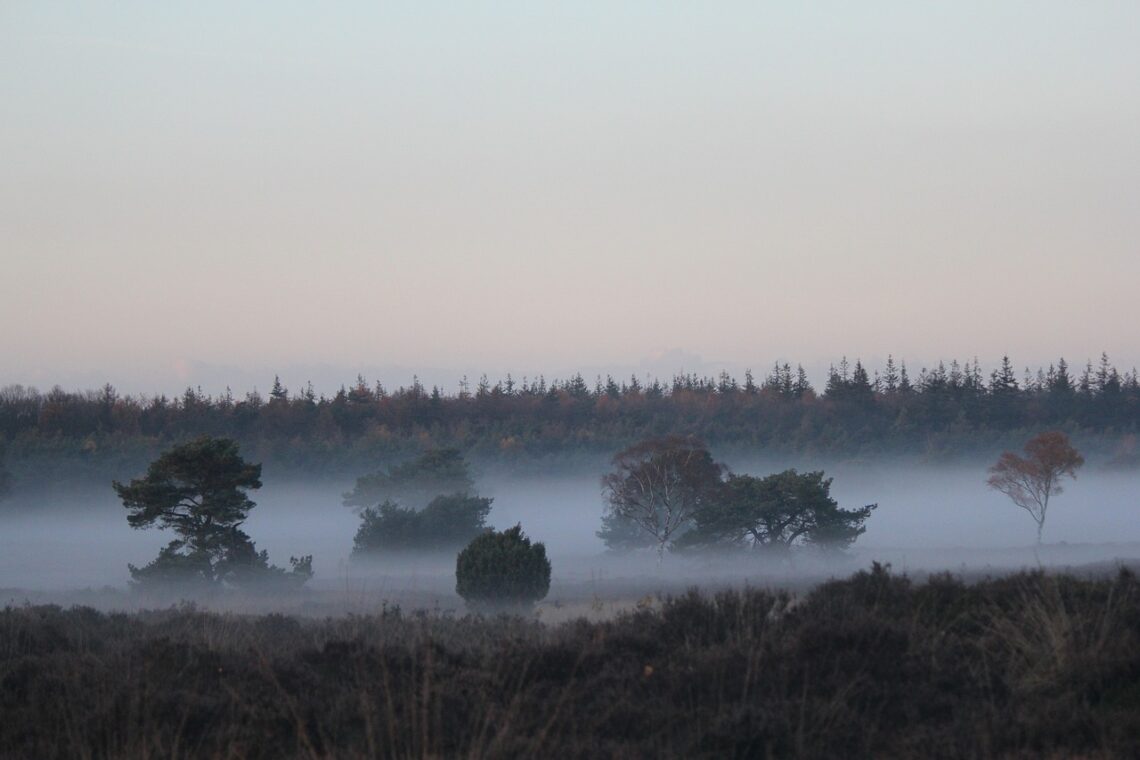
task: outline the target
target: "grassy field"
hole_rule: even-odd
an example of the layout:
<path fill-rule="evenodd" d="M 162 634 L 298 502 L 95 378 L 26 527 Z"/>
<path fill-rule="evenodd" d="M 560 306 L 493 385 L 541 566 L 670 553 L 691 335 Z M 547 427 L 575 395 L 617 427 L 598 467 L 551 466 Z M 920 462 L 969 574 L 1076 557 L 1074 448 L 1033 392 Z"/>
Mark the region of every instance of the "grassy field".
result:
<path fill-rule="evenodd" d="M 130 757 L 683 757 L 1050 756 L 1127 757 L 1140 755 L 1140 583 L 1128 570 L 1099 580 L 1029 572 L 971 583 L 938 575 L 917 583 L 878 567 L 797 595 L 756 589 L 685 593 L 602 620 L 579 619 L 555 625 L 517 618 L 484 619 L 385 609 L 376 614 L 324 618 L 208 612 L 186 606 L 159 611 L 109 614 L 82 607 L 18 606 L 0 611 L 0 757 Z"/>

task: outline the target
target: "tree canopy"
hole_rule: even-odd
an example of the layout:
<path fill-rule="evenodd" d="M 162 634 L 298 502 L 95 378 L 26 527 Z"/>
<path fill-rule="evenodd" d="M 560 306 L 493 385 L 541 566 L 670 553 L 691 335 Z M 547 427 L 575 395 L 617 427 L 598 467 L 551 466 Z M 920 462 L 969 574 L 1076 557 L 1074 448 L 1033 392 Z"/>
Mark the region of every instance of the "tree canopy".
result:
<path fill-rule="evenodd" d="M 169 450 L 149 465 L 145 478 L 136 479 L 125 485 L 116 481 L 112 485 L 128 511 L 128 523 L 135 528 L 157 527 L 174 529 L 192 548 L 204 548 L 219 532 L 235 528 L 243 522 L 255 504 L 246 493 L 261 488 L 261 465 L 247 463 L 239 456 L 237 443 L 231 440 L 202 437 Z"/>
<path fill-rule="evenodd" d="M 409 461 L 358 478 L 354 490 L 344 495 L 344 504 L 361 510 L 361 524 L 355 537 L 353 555 L 359 557 L 391 552 L 458 549 L 487 529 L 486 520 L 493 500 L 476 495 L 467 463 L 457 449 L 429 449 Z"/>
<path fill-rule="evenodd" d="M 460 493 L 437 496 L 421 510 L 413 509 L 388 500 L 376 507 L 365 508 L 361 514 L 362 521 L 354 540 L 353 554 L 359 556 L 387 552 L 458 549 L 486 530 L 486 521 L 493 499 Z"/>
<path fill-rule="evenodd" d="M 848 546 L 865 530 L 865 523 L 877 505 L 872 504 L 851 510 L 842 509 L 830 495 L 831 480 L 821 471 L 803 473 L 791 469 L 763 477 L 744 475 L 729 475 L 718 501 L 695 516 L 696 527 L 680 539 L 684 546 L 742 545 L 763 548 L 788 549 L 800 542 L 839 549 Z"/>
<path fill-rule="evenodd" d="M 606 509 L 598 535 L 610 549 L 623 550 L 654 546 L 660 558 L 666 548 L 687 549 L 740 546 L 786 550 L 801 543 L 831 548 L 846 548 L 865 531 L 865 522 L 878 505 L 871 504 L 852 510 L 842 509 L 829 493 L 832 480 L 821 471 L 800 473 L 793 469 L 762 477 L 732 474 L 714 459 L 699 439 L 677 435 L 646 440 L 624 450 L 614 457 L 614 469 L 602 479 Z"/>
<path fill-rule="evenodd" d="M 123 395 L 110 386 L 95 390 L 36 389 L 15 385 L 0 388 L 0 434 L 20 468 L 21 488 L 71 478 L 103 477 L 125 463 L 141 467 L 171 443 L 202 435 L 232 438 L 270 467 L 297 473 L 359 473 L 374 469 L 386 487 L 402 477 L 383 468 L 431 448 L 460 450 L 470 459 L 536 463 L 574 456 L 594 458 L 667 430 L 686 431 L 719 448 L 787 453 L 912 454 L 919 445 L 929 458 L 1000 444 L 1027 431 L 1063 428 L 1120 465 L 1139 466 L 1140 460 L 1129 442 L 1140 432 L 1140 381 L 1134 368 L 1116 368 L 1105 356 L 1079 365 L 1062 360 L 1032 369 L 1005 357 L 986 372 L 976 358 L 915 367 L 890 357 L 877 369 L 856 359 L 839 361 L 816 388 L 796 363 L 781 362 L 764 374 L 743 376 L 683 374 L 663 379 L 635 377 L 484 379 L 451 391 L 418 383 L 390 389 L 362 378 L 333 394 L 320 396 L 308 385 L 293 393 L 267 376 L 268 397 L 255 392 L 210 395 L 195 387 L 171 397 Z M 412 504 L 404 494 L 381 490 L 361 493 L 356 507 L 374 506 L 389 497 L 420 507 L 436 494 L 464 488 L 440 488 Z"/>
<path fill-rule="evenodd" d="M 598 535 L 608 542 L 628 544 L 631 532 L 640 534 L 656 545 L 659 556 L 678 535 L 691 528 L 696 515 L 713 504 L 718 495 L 723 467 L 714 461 L 702 442 L 693 437 L 673 435 L 642 441 L 618 453 L 612 460 L 613 471 L 602 478 L 603 493 L 608 510 L 607 519 Z"/>
<path fill-rule="evenodd" d="M 142 568 L 129 566 L 133 579 L 138 583 L 195 582 L 216 585 L 287 579 L 302 584 L 311 574 L 311 557 L 292 558 L 293 572 L 289 573 L 269 564 L 266 551 L 257 552 L 253 543 L 241 527 L 254 505 L 247 492 L 261 488 L 261 465 L 248 463 L 240 456 L 237 443 L 231 440 L 202 437 L 170 449 L 149 465 L 145 477 L 132 480 L 126 485 L 117 481 L 112 484 L 128 513 L 128 524 L 135 529 L 157 528 L 172 530 L 178 537 L 162 549 L 158 558 Z"/>
<path fill-rule="evenodd" d="M 1062 493 L 1062 482 L 1066 477 L 1075 479 L 1077 470 L 1084 464 L 1084 459 L 1062 431 L 1051 431 L 1041 433 L 1028 440 L 1023 447 L 1024 458 L 1013 452 L 1005 451 L 990 469 L 987 483 L 990 487 L 1003 493 L 1032 517 L 1037 527 L 1037 545 L 1041 543 L 1043 529 L 1051 496 Z"/>

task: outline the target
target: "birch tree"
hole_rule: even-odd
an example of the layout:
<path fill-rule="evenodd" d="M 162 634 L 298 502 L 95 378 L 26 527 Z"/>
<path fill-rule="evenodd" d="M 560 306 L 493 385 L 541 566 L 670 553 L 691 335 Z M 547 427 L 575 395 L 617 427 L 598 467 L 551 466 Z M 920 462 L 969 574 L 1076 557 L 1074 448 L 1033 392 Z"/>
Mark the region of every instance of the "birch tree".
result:
<path fill-rule="evenodd" d="M 613 471 L 602 478 L 603 495 L 607 506 L 606 527 L 599 535 L 607 540 L 607 531 L 617 533 L 619 529 L 632 530 L 648 544 L 656 546 L 659 562 L 668 545 L 693 526 L 696 514 L 714 502 L 720 492 L 723 467 L 715 462 L 701 441 L 693 437 L 673 435 L 643 441 L 620 452 L 613 458 Z"/>
<path fill-rule="evenodd" d="M 1037 527 L 1037 547 L 1042 543 L 1042 534 L 1051 497 L 1062 492 L 1062 481 L 1066 478 L 1075 478 L 1077 470 L 1084 464 L 1084 460 L 1063 432 L 1052 431 L 1042 433 L 1030 439 L 1024 446 L 1024 457 L 1007 450 L 989 470 L 990 475 L 987 482 L 990 487 L 1007 495 L 1016 505 L 1024 510 L 1032 517 Z"/>

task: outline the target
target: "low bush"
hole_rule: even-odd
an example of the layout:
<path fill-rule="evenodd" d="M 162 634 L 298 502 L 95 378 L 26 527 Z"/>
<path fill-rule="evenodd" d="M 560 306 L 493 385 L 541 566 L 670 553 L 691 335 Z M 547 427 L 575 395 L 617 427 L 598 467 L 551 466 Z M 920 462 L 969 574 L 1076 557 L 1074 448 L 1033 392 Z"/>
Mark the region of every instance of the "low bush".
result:
<path fill-rule="evenodd" d="M 210 614 L 188 607 L 129 615 L 44 606 L 0 610 L 0 757 L 224 757 L 263 758 L 366 757 L 1138 757 L 1140 749 L 1140 584 L 1131 572 L 1096 581 L 1029 573 L 970 585 L 945 575 L 917 584 L 877 567 L 848 579 L 825 584 L 797 601 L 780 592 L 751 589 L 704 595 L 695 591 L 607 622 L 576 621 L 552 628 L 520 617 L 434 617 L 386 609 L 382 614 L 317 620 Z"/>
<path fill-rule="evenodd" d="M 522 532 L 520 524 L 501 532 L 488 531 L 476 537 L 458 554 L 456 570 L 456 592 L 474 608 L 527 608 L 546 596 L 550 587 L 551 567 L 543 543 L 533 544 Z"/>
<path fill-rule="evenodd" d="M 454 550 L 463 546 L 486 529 L 486 518 L 489 513 L 493 499 L 461 493 L 436 496 L 421 510 L 403 507 L 393 501 L 386 501 L 375 508 L 364 509 L 361 513 L 362 522 L 355 536 L 353 554 L 357 557 L 396 551 Z"/>

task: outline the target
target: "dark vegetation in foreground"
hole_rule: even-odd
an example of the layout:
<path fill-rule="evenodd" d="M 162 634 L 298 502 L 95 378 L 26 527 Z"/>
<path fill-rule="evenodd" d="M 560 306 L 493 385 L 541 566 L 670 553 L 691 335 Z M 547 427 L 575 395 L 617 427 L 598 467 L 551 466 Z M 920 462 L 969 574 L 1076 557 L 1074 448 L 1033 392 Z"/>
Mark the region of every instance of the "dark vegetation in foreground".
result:
<path fill-rule="evenodd" d="M 211 614 L 186 608 L 132 615 L 50 607 L 7 608 L 0 618 L 0 755 L 36 757 L 213 757 L 604 756 L 816 757 L 1133 756 L 1140 754 L 1140 582 L 1126 570 L 1105 581 L 1030 573 L 969 585 L 945 575 L 919 585 L 877 566 L 870 571 L 822 585 L 797 602 L 778 592 L 745 589 L 706 596 L 695 591 L 608 622 L 574 622 L 552 628 L 518 618 L 448 618 L 386 610 L 375 616 L 306 621 L 282 616 L 251 617 Z"/>
<path fill-rule="evenodd" d="M 275 381 L 269 394 L 210 396 L 190 387 L 180 397 L 121 396 L 110 384 L 97 391 L 73 392 L 57 387 L 45 393 L 20 386 L 0 387 L 0 447 L 8 446 L 8 468 L 20 488 L 59 482 L 103 480 L 136 470 L 171 444 L 203 435 L 236 439 L 250 456 L 274 470 L 338 476 L 397 462 L 428 448 L 457 448 L 476 461 L 523 467 L 602 459 L 637 440 L 674 432 L 698 436 L 719 450 L 828 455 L 920 454 L 934 460 L 972 452 L 980 447 L 1007 448 L 1037 429 L 1062 429 L 1078 438 L 1082 447 L 1121 467 L 1140 465 L 1140 381 L 1135 370 L 1120 372 L 1103 355 L 1099 363 L 1072 370 L 1063 360 L 1047 368 L 1020 371 L 1007 357 L 996 370 L 984 375 L 977 362 L 943 364 L 908 375 L 904 364 L 891 361 L 875 371 L 845 360 L 832 369 L 824 387 L 814 388 L 802 371 L 782 363 L 762 377 L 681 375 L 666 382 L 633 378 L 506 379 L 461 385 L 456 393 L 418 383 L 390 390 L 361 378 L 330 397 L 316 395 L 310 387 L 292 390 Z"/>

